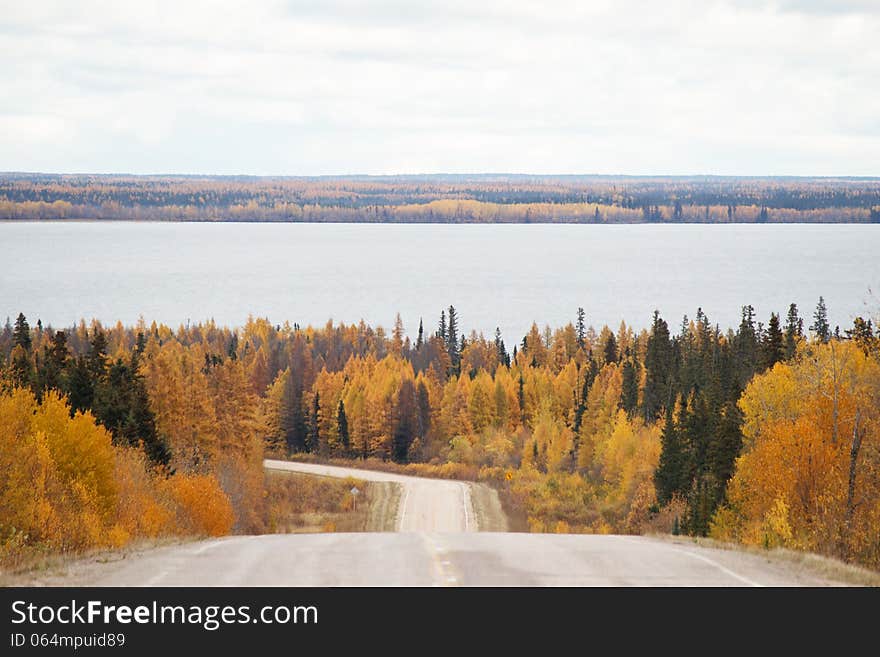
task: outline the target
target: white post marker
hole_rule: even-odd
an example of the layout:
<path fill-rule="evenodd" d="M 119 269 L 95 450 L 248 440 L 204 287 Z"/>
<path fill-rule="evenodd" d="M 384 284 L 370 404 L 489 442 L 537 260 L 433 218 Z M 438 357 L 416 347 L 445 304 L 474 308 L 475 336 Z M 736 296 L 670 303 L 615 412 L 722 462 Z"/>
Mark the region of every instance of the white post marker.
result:
<path fill-rule="evenodd" d="M 353 487 L 350 491 L 351 494 L 353 498 L 353 510 L 356 511 L 356 505 L 357 497 L 360 493 L 359 489 L 357 487 Z"/>

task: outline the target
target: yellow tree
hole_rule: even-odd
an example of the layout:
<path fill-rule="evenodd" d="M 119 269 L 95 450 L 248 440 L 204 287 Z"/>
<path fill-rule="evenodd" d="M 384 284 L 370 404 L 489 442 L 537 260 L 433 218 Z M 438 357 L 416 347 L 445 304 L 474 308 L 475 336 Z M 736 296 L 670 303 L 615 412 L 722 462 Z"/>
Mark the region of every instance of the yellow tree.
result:
<path fill-rule="evenodd" d="M 750 382 L 739 403 L 744 415 L 744 448 L 729 486 L 728 504 L 717 513 L 712 533 L 764 545 L 786 544 L 852 558 L 871 564 L 880 564 L 880 432 L 880 364 L 853 343 L 833 340 L 827 344 L 803 345 L 794 363 L 782 363 Z"/>

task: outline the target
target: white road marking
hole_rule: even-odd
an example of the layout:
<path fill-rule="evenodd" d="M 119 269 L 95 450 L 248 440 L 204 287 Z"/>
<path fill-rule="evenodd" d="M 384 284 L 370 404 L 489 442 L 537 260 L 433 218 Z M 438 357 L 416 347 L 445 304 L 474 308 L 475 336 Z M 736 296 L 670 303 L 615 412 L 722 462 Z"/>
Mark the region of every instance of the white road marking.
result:
<path fill-rule="evenodd" d="M 737 573 L 706 556 L 702 555 L 679 548 L 666 545 L 670 549 L 702 561 L 711 565 L 733 578 L 738 580 L 749 586 L 756 587 L 764 587 L 764 585 L 757 582 Z M 642 541 L 629 536 L 619 536 L 619 538 L 628 542 L 645 545 Z"/>
<path fill-rule="evenodd" d="M 168 571 L 162 571 L 157 574 L 144 583 L 144 587 L 152 587 L 156 586 L 159 582 L 161 580 L 168 574 Z"/>
<path fill-rule="evenodd" d="M 675 548 L 671 548 L 676 551 L 709 564 L 715 567 L 726 574 L 752 587 L 763 587 L 763 585 L 737 573 L 709 558 L 703 555 L 695 553 L 686 550 Z"/>
<path fill-rule="evenodd" d="M 205 552 L 221 545 L 227 541 L 221 539 L 206 543 L 198 548 L 191 553 L 195 555 L 201 554 Z"/>
<path fill-rule="evenodd" d="M 463 492 L 462 496 L 464 509 L 465 525 L 465 532 L 470 531 L 469 526 L 470 523 L 468 507 L 470 506 L 469 499 L 469 486 L 466 484 L 461 484 L 463 488 Z"/>
<path fill-rule="evenodd" d="M 407 504 L 409 496 L 411 486 L 407 484 L 403 484 L 406 491 L 404 495 L 404 498 L 399 515 L 399 531 L 403 531 L 404 519 L 406 512 Z"/>

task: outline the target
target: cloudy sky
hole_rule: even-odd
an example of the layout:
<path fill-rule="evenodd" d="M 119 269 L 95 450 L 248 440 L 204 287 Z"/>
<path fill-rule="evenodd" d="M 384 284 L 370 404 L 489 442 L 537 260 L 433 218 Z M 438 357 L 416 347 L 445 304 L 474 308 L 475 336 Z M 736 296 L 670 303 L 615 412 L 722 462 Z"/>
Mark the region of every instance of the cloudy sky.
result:
<path fill-rule="evenodd" d="M 880 175 L 880 2 L 873 0 L 574 0 L 519 2 L 508 0 L 301 0 L 197 1 L 0 0 L 0 171 L 291 174 L 462 172 Z"/>

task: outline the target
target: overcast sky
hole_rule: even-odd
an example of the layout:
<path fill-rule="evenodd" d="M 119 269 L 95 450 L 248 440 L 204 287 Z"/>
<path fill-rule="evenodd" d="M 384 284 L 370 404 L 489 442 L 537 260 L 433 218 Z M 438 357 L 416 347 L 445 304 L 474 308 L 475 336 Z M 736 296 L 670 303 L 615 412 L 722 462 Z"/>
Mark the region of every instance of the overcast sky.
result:
<path fill-rule="evenodd" d="M 266 0 L 230 1 L 0 0 L 0 171 L 268 174 L 475 172 L 810 175 L 880 175 L 880 0 L 575 0 L 569 1 Z"/>

